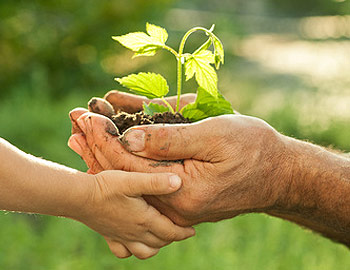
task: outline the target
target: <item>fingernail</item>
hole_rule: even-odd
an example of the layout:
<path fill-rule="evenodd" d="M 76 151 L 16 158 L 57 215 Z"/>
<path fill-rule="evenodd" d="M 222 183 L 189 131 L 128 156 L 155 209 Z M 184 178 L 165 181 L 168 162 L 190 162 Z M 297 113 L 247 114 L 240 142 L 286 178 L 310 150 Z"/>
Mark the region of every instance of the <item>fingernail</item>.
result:
<path fill-rule="evenodd" d="M 118 130 L 116 126 L 111 122 L 106 122 L 106 132 L 114 136 L 118 136 L 120 135 Z"/>
<path fill-rule="evenodd" d="M 82 156 L 83 152 L 83 151 L 81 147 L 76 138 L 74 136 L 70 138 L 68 142 L 68 146 L 79 155 Z"/>
<path fill-rule="evenodd" d="M 129 151 L 134 152 L 140 152 L 144 150 L 145 146 L 145 132 L 142 130 L 129 130 L 125 135 L 123 139 L 124 144 L 126 144 Z"/>
<path fill-rule="evenodd" d="M 179 188 L 181 185 L 182 181 L 180 177 L 176 175 L 172 175 L 171 177 L 170 175 L 170 186 L 173 188 Z"/>

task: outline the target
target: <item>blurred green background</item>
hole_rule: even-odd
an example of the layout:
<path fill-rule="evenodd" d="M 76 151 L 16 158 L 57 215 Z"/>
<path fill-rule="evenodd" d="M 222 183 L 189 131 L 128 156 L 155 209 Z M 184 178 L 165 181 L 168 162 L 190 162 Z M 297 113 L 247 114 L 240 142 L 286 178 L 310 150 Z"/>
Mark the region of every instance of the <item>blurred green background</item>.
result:
<path fill-rule="evenodd" d="M 121 88 L 112 80 L 116 76 L 122 76 L 132 72 L 153 71 L 163 74 L 171 85 L 175 84 L 175 60 L 166 52 L 158 53 L 155 57 L 130 60 L 132 54 L 111 40 L 111 36 L 144 29 L 147 21 L 165 27 L 169 32 L 169 45 L 176 47 L 183 33 L 191 27 L 199 25 L 208 27 L 215 22 L 217 34 L 224 43 L 226 55 L 225 64 L 219 72 L 219 87 L 235 108 L 242 113 L 263 118 L 279 131 L 287 135 L 350 152 L 350 2 L 346 0 L 284 0 L 219 0 L 215 1 L 157 0 L 107 0 L 16 0 L 0 0 L 0 135 L 26 152 L 82 170 L 87 170 L 82 160 L 65 145 L 70 134 L 69 110 L 78 106 L 85 106 L 91 96 L 103 96 L 108 90 Z M 297 269 L 350 269 L 350 258 L 348 249 L 287 222 L 262 215 L 248 215 L 215 224 L 204 224 L 197 226 L 197 236 L 183 242 L 173 244 L 161 250 L 157 256 L 146 261 L 140 261 L 134 258 L 119 260 L 112 255 L 101 237 L 81 224 L 60 218 L 0 212 L 0 269 L 58 269 Z M 203 38 L 199 35 L 192 38 L 187 49 L 196 47 Z M 185 88 L 188 92 L 194 85 L 190 83 Z"/>

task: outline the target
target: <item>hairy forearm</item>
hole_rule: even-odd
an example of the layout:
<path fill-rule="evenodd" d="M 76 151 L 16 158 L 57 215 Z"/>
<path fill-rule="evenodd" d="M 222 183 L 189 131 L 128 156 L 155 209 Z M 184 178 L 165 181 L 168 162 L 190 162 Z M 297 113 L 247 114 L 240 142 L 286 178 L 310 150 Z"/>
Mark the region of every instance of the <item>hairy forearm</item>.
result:
<path fill-rule="evenodd" d="M 342 243 L 350 247 L 350 160 L 342 155 L 336 154 L 314 145 L 289 138 L 285 138 L 286 144 L 285 158 L 283 167 L 287 169 L 283 180 L 287 182 L 285 193 L 283 197 L 269 214 L 289 220 L 311 229 L 331 239 Z"/>
<path fill-rule="evenodd" d="M 80 201 L 84 199 L 84 195 L 86 191 L 86 181 L 88 181 L 89 176 L 85 174 L 63 166 L 31 156 L 21 151 L 4 140 L 0 138 L 0 210 L 16 211 L 61 216 L 68 216 L 73 217 L 74 213 L 79 210 Z"/>

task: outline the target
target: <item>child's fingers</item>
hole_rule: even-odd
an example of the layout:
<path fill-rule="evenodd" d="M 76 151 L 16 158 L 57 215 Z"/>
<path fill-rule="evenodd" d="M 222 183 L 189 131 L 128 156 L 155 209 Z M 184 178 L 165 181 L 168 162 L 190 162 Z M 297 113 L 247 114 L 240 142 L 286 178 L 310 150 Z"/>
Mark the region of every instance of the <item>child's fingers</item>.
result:
<path fill-rule="evenodd" d="M 127 258 L 131 256 L 132 255 L 130 251 L 122 244 L 118 242 L 108 239 L 106 239 L 108 245 L 112 253 L 119 258 Z"/>
<path fill-rule="evenodd" d="M 138 197 L 144 195 L 161 195 L 173 193 L 180 188 L 182 182 L 180 177 L 174 174 L 166 173 L 126 173 L 122 180 L 125 184 L 125 189 L 123 190 L 126 195 L 133 197 Z"/>
<path fill-rule="evenodd" d="M 154 208 L 150 207 L 151 213 L 148 214 L 153 217 L 149 219 L 148 227 L 150 232 L 151 232 L 156 236 L 161 239 L 168 242 L 184 240 L 195 235 L 195 230 L 191 227 L 181 227 L 173 223 L 170 219 L 163 215 Z"/>
<path fill-rule="evenodd" d="M 168 241 L 161 239 L 155 235 L 151 232 L 147 231 L 149 232 L 145 233 L 143 237 L 139 239 L 139 241 L 145 244 L 150 247 L 155 248 L 161 248 L 171 243 L 173 241 Z"/>
<path fill-rule="evenodd" d="M 141 259 L 146 259 L 151 257 L 155 255 L 159 252 L 159 249 L 150 247 L 140 242 L 129 242 L 124 244 L 126 245 L 126 246 L 129 251 L 138 258 Z"/>

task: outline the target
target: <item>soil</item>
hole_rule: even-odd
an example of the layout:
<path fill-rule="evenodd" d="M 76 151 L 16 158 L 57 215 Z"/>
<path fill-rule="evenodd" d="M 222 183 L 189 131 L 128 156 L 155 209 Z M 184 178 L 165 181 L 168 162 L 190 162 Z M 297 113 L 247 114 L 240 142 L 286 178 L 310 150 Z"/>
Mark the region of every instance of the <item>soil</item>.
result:
<path fill-rule="evenodd" d="M 162 123 L 174 124 L 181 123 L 191 123 L 190 119 L 185 118 L 179 113 L 172 114 L 171 112 L 157 113 L 152 116 L 147 115 L 142 111 L 134 114 L 130 114 L 125 112 L 121 112 L 117 114 L 111 116 L 112 121 L 114 122 L 118 129 L 121 136 L 128 128 L 137 125 L 146 125 Z"/>

